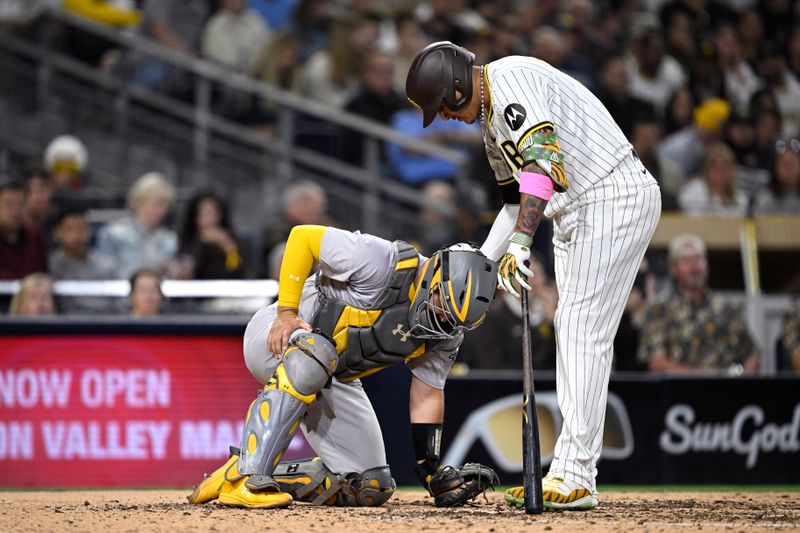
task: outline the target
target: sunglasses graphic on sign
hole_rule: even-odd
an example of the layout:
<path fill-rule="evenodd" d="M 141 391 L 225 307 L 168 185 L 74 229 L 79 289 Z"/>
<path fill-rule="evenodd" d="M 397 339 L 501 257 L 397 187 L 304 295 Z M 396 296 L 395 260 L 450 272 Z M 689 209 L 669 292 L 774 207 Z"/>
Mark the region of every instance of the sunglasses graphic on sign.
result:
<path fill-rule="evenodd" d="M 480 440 L 498 467 L 508 472 L 522 472 L 522 400 L 520 395 L 511 395 L 491 402 L 472 412 L 465 420 L 447 451 L 442 464 L 463 464 L 476 440 Z M 630 456 L 633 451 L 633 437 L 629 418 L 623 402 L 614 393 L 609 393 L 608 398 L 601 458 L 621 460 Z M 559 410 L 555 391 L 536 394 L 536 405 L 539 427 L 541 458 L 542 466 L 551 463 L 556 441 L 563 421 Z"/>

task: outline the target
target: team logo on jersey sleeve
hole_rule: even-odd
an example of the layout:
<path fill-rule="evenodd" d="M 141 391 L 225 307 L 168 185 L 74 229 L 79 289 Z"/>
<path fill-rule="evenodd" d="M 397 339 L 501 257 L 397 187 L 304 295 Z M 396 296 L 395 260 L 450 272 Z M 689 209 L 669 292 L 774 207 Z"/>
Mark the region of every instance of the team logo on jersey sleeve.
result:
<path fill-rule="evenodd" d="M 524 123 L 527 115 L 523 106 L 517 103 L 512 103 L 507 106 L 504 111 L 504 117 L 510 128 L 514 131 L 518 130 Z"/>

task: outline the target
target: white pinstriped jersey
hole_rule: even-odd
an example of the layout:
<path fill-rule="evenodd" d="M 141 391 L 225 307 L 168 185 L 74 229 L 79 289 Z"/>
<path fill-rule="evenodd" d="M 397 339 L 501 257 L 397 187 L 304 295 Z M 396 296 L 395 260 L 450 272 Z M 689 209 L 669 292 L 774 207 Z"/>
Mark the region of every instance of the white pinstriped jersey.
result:
<path fill-rule="evenodd" d="M 546 208 L 545 215 L 551 217 L 584 195 L 614 170 L 634 150 L 623 133 L 601 102 L 585 87 L 573 78 L 542 61 L 531 57 L 511 56 L 490 63 L 484 67 L 485 87 L 491 100 L 486 110 L 488 120 L 483 132 L 487 155 L 498 183 L 508 182 L 511 177 L 519 181 L 519 171 L 526 161 L 522 154 L 531 143 L 533 133 L 547 127 L 552 128 L 558 139 L 546 148 L 563 154 L 563 163 L 536 158 L 536 162 L 553 178 L 556 192 Z M 630 172 L 630 179 L 642 186 L 653 185 L 652 176 L 639 172 Z"/>

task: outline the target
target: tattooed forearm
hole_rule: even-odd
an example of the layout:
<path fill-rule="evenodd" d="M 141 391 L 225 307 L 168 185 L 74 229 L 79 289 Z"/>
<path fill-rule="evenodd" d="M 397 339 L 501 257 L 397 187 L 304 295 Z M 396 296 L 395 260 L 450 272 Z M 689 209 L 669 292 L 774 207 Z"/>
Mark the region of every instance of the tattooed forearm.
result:
<path fill-rule="evenodd" d="M 538 197 L 522 194 L 520 208 L 516 225 L 516 230 L 532 236 L 535 232 L 539 224 L 542 217 L 548 201 Z"/>

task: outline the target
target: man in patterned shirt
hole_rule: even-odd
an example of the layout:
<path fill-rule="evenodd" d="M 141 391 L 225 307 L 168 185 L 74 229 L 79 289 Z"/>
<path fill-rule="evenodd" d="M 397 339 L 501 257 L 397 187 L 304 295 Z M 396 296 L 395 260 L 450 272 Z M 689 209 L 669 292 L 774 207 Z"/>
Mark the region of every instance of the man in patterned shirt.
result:
<path fill-rule="evenodd" d="M 645 319 L 638 357 L 651 371 L 674 372 L 706 372 L 712 370 L 726 370 L 735 375 L 754 372 L 758 367 L 758 354 L 747 328 L 744 316 L 741 310 L 709 290 L 707 283 L 708 268 L 705 245 L 699 237 L 685 233 L 673 239 L 669 246 L 669 271 L 676 291 L 665 300 L 654 304 L 648 311 Z"/>
<path fill-rule="evenodd" d="M 793 311 L 785 317 L 784 325 L 783 329 L 782 342 L 788 362 L 788 368 L 800 373 L 800 305 L 797 305 Z"/>

